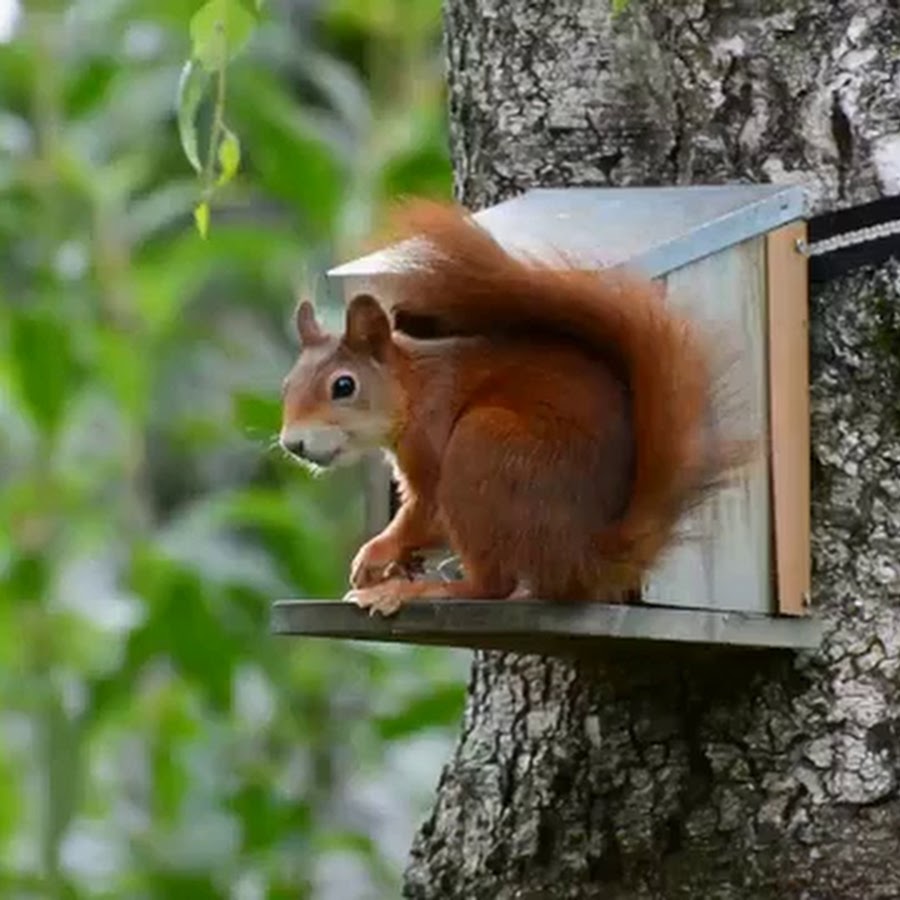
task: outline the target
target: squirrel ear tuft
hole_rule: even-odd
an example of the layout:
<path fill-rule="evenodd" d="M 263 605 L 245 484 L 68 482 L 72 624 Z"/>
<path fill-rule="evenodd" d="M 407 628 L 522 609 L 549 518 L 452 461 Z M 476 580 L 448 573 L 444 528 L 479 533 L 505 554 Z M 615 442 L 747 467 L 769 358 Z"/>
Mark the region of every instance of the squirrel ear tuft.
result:
<path fill-rule="evenodd" d="M 316 319 L 315 310 L 311 302 L 303 299 L 298 305 L 295 314 L 295 322 L 299 339 L 302 346 L 309 346 L 323 341 L 325 337 Z"/>
<path fill-rule="evenodd" d="M 350 302 L 347 309 L 344 342 L 351 350 L 369 355 L 379 361 L 384 359 L 391 339 L 391 326 L 387 315 L 379 302 L 370 294 L 361 294 L 354 297 Z"/>

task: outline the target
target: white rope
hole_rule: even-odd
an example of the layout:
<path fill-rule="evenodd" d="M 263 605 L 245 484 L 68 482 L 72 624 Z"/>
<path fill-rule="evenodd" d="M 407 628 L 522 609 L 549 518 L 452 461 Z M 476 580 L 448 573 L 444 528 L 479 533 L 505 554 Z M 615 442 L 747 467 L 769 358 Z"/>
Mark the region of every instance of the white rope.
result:
<path fill-rule="evenodd" d="M 815 256 L 852 246 L 900 234 L 900 220 L 896 220 L 866 227 L 830 237 L 810 244 L 803 241 L 798 241 L 798 248 L 800 252 L 808 256 Z"/>

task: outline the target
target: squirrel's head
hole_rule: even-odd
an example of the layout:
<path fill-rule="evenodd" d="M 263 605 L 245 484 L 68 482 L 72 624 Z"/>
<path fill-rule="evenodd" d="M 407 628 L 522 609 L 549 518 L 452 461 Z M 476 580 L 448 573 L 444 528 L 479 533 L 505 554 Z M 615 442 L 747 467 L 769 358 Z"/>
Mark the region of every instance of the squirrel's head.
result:
<path fill-rule="evenodd" d="M 282 426 L 279 439 L 283 449 L 313 470 L 355 462 L 367 451 L 389 443 L 394 423 L 396 386 L 388 364 L 393 348 L 390 323 L 384 310 L 372 296 L 363 294 L 354 297 L 347 308 L 344 334 L 340 337 L 324 332 L 317 321 L 312 303 L 303 300 L 297 308 L 295 319 L 301 347 L 299 357 L 283 382 Z"/>

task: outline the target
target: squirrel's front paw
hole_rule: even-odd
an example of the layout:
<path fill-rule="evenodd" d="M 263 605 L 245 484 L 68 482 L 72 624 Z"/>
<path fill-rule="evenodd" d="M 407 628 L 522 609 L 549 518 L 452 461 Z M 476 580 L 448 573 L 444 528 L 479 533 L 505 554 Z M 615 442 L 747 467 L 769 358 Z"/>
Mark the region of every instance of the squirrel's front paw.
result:
<path fill-rule="evenodd" d="M 358 551 L 351 565 L 350 584 L 355 589 L 365 588 L 393 578 L 403 578 L 410 579 L 420 566 L 419 562 L 413 557 L 402 554 L 394 542 L 377 536 L 369 541 Z"/>

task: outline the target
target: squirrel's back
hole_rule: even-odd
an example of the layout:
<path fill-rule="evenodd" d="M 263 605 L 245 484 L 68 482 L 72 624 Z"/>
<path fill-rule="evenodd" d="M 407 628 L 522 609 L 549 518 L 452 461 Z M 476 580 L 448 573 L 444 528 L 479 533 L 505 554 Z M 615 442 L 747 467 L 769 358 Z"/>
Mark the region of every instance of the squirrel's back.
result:
<path fill-rule="evenodd" d="M 417 239 L 402 278 L 398 280 L 393 309 L 396 326 L 418 336 L 515 335 L 537 343 L 549 339 L 572 341 L 620 376 L 629 398 L 633 453 L 629 499 L 620 518 L 597 529 L 596 544 L 600 556 L 635 576 L 650 566 L 671 537 L 674 526 L 683 513 L 741 457 L 731 453 L 708 426 L 716 389 L 710 344 L 689 320 L 667 307 L 659 286 L 644 278 L 618 271 L 586 272 L 566 265 L 562 256 L 558 265 L 525 262 L 510 255 L 462 209 L 418 200 L 400 211 L 403 233 Z"/>

